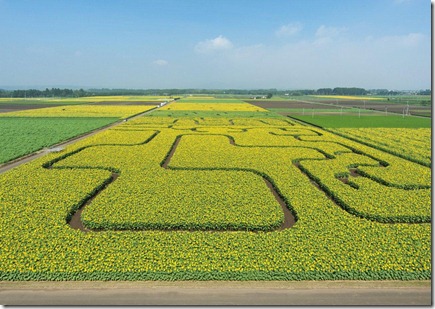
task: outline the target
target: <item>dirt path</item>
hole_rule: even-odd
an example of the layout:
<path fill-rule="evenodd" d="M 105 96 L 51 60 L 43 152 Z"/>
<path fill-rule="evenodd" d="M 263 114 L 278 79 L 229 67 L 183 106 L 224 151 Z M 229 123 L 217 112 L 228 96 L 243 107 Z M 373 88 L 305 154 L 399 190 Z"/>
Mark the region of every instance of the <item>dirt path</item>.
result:
<path fill-rule="evenodd" d="M 282 197 L 278 192 L 272 183 L 265 176 L 261 176 L 266 185 L 269 189 L 281 207 L 284 214 L 284 220 L 281 226 L 276 230 L 281 231 L 290 228 L 296 223 L 296 219 L 292 212 L 289 209 L 285 201 Z M 169 165 L 170 161 L 174 154 L 180 142 L 183 135 L 179 135 L 175 140 L 166 158 L 161 166 L 166 169 L 170 169 Z M 230 145 L 236 146 L 234 139 L 230 136 L 225 136 L 229 138 Z M 247 172 L 254 172 L 249 170 L 244 171 Z M 191 170 L 198 170 L 196 167 Z M 208 170 L 205 167 L 204 170 Z M 219 171 L 219 168 L 215 169 Z"/>
<path fill-rule="evenodd" d="M 423 305 L 428 306 L 432 305 L 431 286 L 431 281 L 304 281 L 300 282 L 264 281 L 260 282 L 252 281 L 243 282 L 229 281 L 208 281 L 202 282 L 194 281 L 172 282 L 151 281 L 135 282 L 96 282 L 86 281 L 84 282 L 0 282 L 0 304 L 7 305 Z"/>
<path fill-rule="evenodd" d="M 66 147 L 67 146 L 91 136 L 119 125 L 124 123 L 125 121 L 132 120 L 150 113 L 158 109 L 158 106 L 157 108 L 150 110 L 116 122 L 111 124 L 78 136 L 58 144 L 53 145 L 49 148 L 38 151 L 34 153 L 14 160 L 4 164 L 0 165 L 0 174 L 1 174 L 21 165 L 41 157 L 53 151 L 53 149 Z"/>

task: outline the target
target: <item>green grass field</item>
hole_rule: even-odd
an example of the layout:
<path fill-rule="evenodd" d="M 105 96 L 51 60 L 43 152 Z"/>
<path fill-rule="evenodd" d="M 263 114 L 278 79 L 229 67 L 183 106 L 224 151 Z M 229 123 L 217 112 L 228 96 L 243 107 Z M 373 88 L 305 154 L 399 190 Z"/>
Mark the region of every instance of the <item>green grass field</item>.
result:
<path fill-rule="evenodd" d="M 0 117 L 0 130 L 1 134 L 0 141 L 0 163 L 4 163 L 19 157 L 23 156 L 41 149 L 55 144 L 109 124 L 115 122 L 119 118 L 96 118 L 90 117 L 82 118 L 50 117 L 52 118 L 40 117 Z"/>
<path fill-rule="evenodd" d="M 322 108 L 267 108 L 268 111 L 279 113 L 293 113 L 311 116 L 313 112 L 316 113 L 344 113 L 342 114 L 349 113 L 356 113 L 357 117 L 359 110 L 356 108 L 343 108 L 345 109 L 337 108 L 332 108 L 328 109 Z M 371 110 L 362 110 L 360 115 L 367 114 L 372 114 L 376 112 L 372 110 Z M 313 104 L 313 107 L 317 106 Z"/>
<path fill-rule="evenodd" d="M 315 115 L 314 116 L 310 115 L 296 115 L 291 117 L 318 126 L 325 128 L 369 128 L 373 127 L 390 128 L 431 128 L 431 119 L 427 118 L 405 117 L 393 115 L 385 116 L 369 116 L 365 115 L 360 117 L 356 114 L 356 115 Z"/>
<path fill-rule="evenodd" d="M 308 95 L 306 96 L 301 96 L 300 98 L 305 100 L 326 101 L 337 100 L 338 103 L 343 100 L 367 100 L 367 102 L 378 103 L 394 103 L 399 104 L 422 105 L 431 105 L 431 95 L 407 95 L 385 96 L 333 96 L 335 95 L 329 96 L 314 96 Z"/>

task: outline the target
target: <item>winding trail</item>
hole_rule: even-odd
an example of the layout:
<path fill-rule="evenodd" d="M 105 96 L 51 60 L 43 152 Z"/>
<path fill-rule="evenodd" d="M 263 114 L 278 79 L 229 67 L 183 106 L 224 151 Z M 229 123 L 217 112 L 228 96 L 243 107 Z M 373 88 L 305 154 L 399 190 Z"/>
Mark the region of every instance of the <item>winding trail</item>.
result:
<path fill-rule="evenodd" d="M 236 169 L 239 171 L 251 172 L 262 177 L 263 180 L 277 201 L 280 205 L 284 214 L 284 220 L 280 227 L 274 231 L 281 231 L 290 228 L 295 224 L 297 220 L 293 213 L 289 210 L 289 206 L 273 184 L 272 182 L 263 175 L 253 170 L 247 169 Z M 206 171 L 211 169 L 208 168 L 175 168 L 169 166 L 170 161 L 174 154 L 180 142 L 183 135 L 177 136 L 177 137 L 164 161 L 162 162 L 161 166 L 166 169 L 179 170 L 202 170 Z M 213 168 L 213 170 L 219 170 L 228 171 L 232 169 L 220 168 Z M 229 138 L 230 144 L 236 146 L 233 138 Z"/>
<path fill-rule="evenodd" d="M 92 231 L 84 226 L 82 221 L 81 219 L 81 215 L 85 207 L 91 203 L 104 189 L 118 178 L 119 174 L 120 173 L 112 173 L 111 177 L 90 197 L 84 201 L 77 211 L 73 213 L 71 218 L 68 223 L 71 228 L 74 229 L 80 230 L 84 232 L 87 232 Z"/>
<path fill-rule="evenodd" d="M 98 195 L 117 179 L 120 173 L 112 170 L 112 175 L 97 188 L 90 196 L 83 200 L 81 202 L 77 210 L 75 210 L 68 216 L 71 218 L 67 218 L 67 222 L 71 228 L 79 230 L 83 232 L 99 232 L 103 230 L 90 229 L 84 226 L 81 219 L 81 215 L 85 207 L 91 203 Z M 268 178 L 253 170 L 246 169 L 245 172 L 251 172 L 260 176 L 261 176 L 267 186 L 281 207 L 284 214 L 284 220 L 279 228 L 271 231 L 281 231 L 292 227 L 296 223 L 297 219 L 289 209 L 289 207 L 282 196 L 277 190 L 273 184 Z M 169 166 L 170 161 L 175 152 L 178 145 L 183 135 L 179 135 L 175 140 L 167 156 L 161 164 L 161 167 L 167 169 L 178 170 L 178 168 L 173 168 Z M 77 151 L 67 154 L 52 161 L 44 165 L 44 168 L 48 169 L 57 168 L 52 166 L 54 164 L 85 149 L 92 147 L 97 147 L 106 146 L 108 145 L 93 145 L 78 149 Z M 147 140 L 137 145 L 142 145 L 151 141 L 158 133 L 158 131 Z M 234 230 L 214 230 L 214 229 L 209 232 L 230 232 Z M 190 170 L 210 170 L 206 168 L 203 169 L 193 168 Z M 230 143 L 234 146 L 234 140 L 230 138 Z M 134 231 L 141 231 L 148 230 L 150 229 L 138 229 Z M 123 231 L 123 229 L 109 229 L 112 230 L 116 230 Z M 118 146 L 133 146 L 124 144 Z M 175 231 L 179 229 L 171 229 L 170 231 Z M 185 169 L 181 168 L 183 170 L 189 170 L 189 168 Z M 102 168 L 94 168 L 98 170 Z M 225 171 L 229 169 L 221 169 Z M 259 232 L 254 230 L 251 232 Z"/>

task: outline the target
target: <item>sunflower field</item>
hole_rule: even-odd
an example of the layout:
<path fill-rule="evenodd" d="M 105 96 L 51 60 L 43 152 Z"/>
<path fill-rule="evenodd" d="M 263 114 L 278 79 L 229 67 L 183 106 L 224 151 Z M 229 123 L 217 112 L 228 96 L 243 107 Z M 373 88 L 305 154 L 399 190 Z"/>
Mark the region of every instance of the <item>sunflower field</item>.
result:
<path fill-rule="evenodd" d="M 249 117 L 160 117 L 152 114 L 131 120 L 69 146 L 61 153 L 52 153 L 0 175 L 0 280 L 426 280 L 431 278 L 431 169 L 424 165 L 329 131 L 299 124 L 287 118 Z M 232 106 L 239 103 L 203 103 L 192 103 Z M 188 103 L 177 102 L 166 105 L 175 108 Z M 73 226 L 74 217 L 82 223 L 81 227 Z M 290 216 L 294 223 L 286 224 Z M 418 147 L 411 142 L 408 148 Z"/>

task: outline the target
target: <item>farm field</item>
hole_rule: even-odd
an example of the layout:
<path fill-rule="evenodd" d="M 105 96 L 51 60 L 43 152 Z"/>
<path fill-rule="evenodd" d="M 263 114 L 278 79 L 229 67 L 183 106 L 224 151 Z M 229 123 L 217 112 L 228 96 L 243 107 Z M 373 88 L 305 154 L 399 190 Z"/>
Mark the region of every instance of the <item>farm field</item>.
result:
<path fill-rule="evenodd" d="M 362 128 L 353 129 L 345 128 L 339 128 L 332 131 L 343 136 L 385 151 L 431 168 L 431 145 L 429 142 L 431 139 L 431 130 L 424 128 L 406 128 L 408 129 L 398 128 L 391 129 L 379 128 L 374 129 Z"/>
<path fill-rule="evenodd" d="M 116 106 L 70 105 L 46 108 L 26 110 L 1 114 L 0 119 L 0 129 L 1 133 L 0 142 L 0 164 L 34 152 L 41 149 L 105 126 L 124 118 L 130 117 L 149 110 L 156 106 Z"/>
<path fill-rule="evenodd" d="M 387 111 L 391 113 L 402 114 L 404 110 L 408 109 L 409 114 L 413 115 L 431 117 L 431 96 L 405 96 L 389 97 L 347 96 L 311 96 L 307 99 L 314 102 L 332 104 L 341 106 L 373 110 L 383 112 Z"/>
<path fill-rule="evenodd" d="M 302 108 L 307 113 L 311 112 L 311 109 L 319 110 L 320 109 L 342 109 L 343 112 L 350 111 L 356 111 L 360 110 L 363 113 L 375 112 L 392 114 L 406 114 L 418 116 L 431 117 L 432 110 L 431 105 L 431 96 L 406 96 L 394 98 L 384 97 L 378 97 L 378 98 L 366 96 L 356 97 L 358 96 L 303 96 L 292 99 L 283 100 L 282 98 L 278 99 L 264 100 L 244 100 L 247 102 L 263 108 L 272 110 L 281 109 L 276 111 L 283 115 L 295 114 L 302 114 Z M 299 109 L 298 111 L 291 109 Z"/>
<path fill-rule="evenodd" d="M 131 120 L 69 146 L 61 153 L 52 153 L 0 175 L 1 227 L 0 280 L 364 280 L 418 280 L 431 278 L 431 168 L 416 161 L 430 162 L 430 128 L 415 129 L 411 135 L 400 128 L 400 136 L 409 143 L 407 157 L 398 157 L 401 141 L 390 141 L 397 128 L 373 129 L 335 129 L 339 134 L 317 127 L 310 126 L 241 101 L 205 98 L 198 99 L 184 98 L 150 114 Z M 64 111 L 57 109 L 53 114 L 83 115 L 89 113 L 72 108 Z"/>
<path fill-rule="evenodd" d="M 150 105 L 155 106 L 161 102 L 172 100 L 168 97 L 156 96 L 94 96 L 92 97 L 68 98 L 25 98 L 27 99 L 19 98 L 0 98 L 0 113 L 20 112 L 18 111 L 37 109 L 52 107 L 71 105 L 86 105 L 90 104 L 101 105 L 117 105 L 115 106 L 124 105 Z"/>
<path fill-rule="evenodd" d="M 59 106 L 39 109 L 25 110 L 15 112 L 5 113 L 0 116 L 5 117 L 108 117 L 127 118 L 155 108 L 155 105 L 151 106 L 145 106 L 138 105 L 128 106 L 120 105 L 116 106 L 96 105 L 70 105 L 68 106 Z"/>
<path fill-rule="evenodd" d="M 25 104 L 23 105 L 32 104 L 48 104 L 63 105 L 74 104 L 72 105 L 83 104 L 95 103 L 104 102 L 117 102 L 121 103 L 126 102 L 158 102 L 170 100 L 172 98 L 165 96 L 92 96 L 90 97 L 68 98 L 0 98 L 0 104 Z"/>
<path fill-rule="evenodd" d="M 300 115 L 290 116 L 293 118 L 298 119 L 311 124 L 325 128 L 369 128 L 367 127 L 376 128 L 431 128 L 431 118 L 404 117 L 397 115 L 391 115 L 387 116 L 376 114 L 364 114 L 359 117 L 358 113 L 340 115 L 340 113 L 330 114 L 326 114 L 320 113 L 312 115 L 308 114 L 304 115 Z"/>
<path fill-rule="evenodd" d="M 118 118 L 108 118 L 104 117 L 100 118 L 89 117 L 85 118 L 68 118 L 64 117 L 60 118 L 56 117 L 0 117 L 0 129 L 1 133 L 0 144 L 0 164 L 34 152 L 41 149 L 58 143 L 65 140 L 104 126 L 112 123 L 118 120 Z"/>

